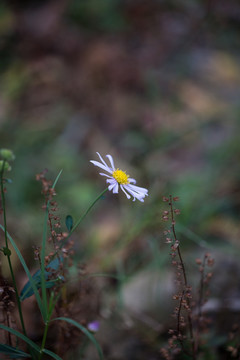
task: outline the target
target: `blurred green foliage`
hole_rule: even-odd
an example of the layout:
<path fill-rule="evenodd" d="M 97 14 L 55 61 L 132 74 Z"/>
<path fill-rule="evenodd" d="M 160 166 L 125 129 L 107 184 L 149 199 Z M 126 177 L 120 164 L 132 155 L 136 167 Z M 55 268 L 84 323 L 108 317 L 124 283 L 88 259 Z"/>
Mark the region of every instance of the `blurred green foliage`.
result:
<path fill-rule="evenodd" d="M 239 251 L 240 172 L 239 107 L 240 85 L 238 0 L 227 4 L 221 1 L 211 3 L 209 9 L 206 1 L 166 1 L 72 0 L 67 2 L 25 2 L 21 6 L 14 2 L 0 4 L 0 147 L 11 148 L 17 156 L 11 173 L 12 184 L 7 185 L 7 211 L 9 222 L 9 232 L 17 238 L 30 263 L 34 264 L 32 246 L 40 243 L 43 219 L 41 188 L 34 175 L 48 167 L 48 178 L 53 180 L 62 168 L 63 172 L 56 189 L 63 231 L 66 231 L 65 218 L 70 213 L 76 221 L 92 200 L 106 187 L 105 181 L 88 161 L 96 158 L 96 152 L 113 155 L 117 165 L 137 180 L 137 185 L 149 188 L 149 197 L 144 204 L 129 202 L 123 194 L 115 195 L 109 193 L 96 205 L 75 236 L 75 261 L 87 262 L 92 271 L 114 276 L 112 282 L 106 280 L 112 307 L 112 291 L 117 293 L 117 304 L 124 307 L 125 291 L 134 298 L 146 298 L 149 293 L 157 300 L 143 311 L 157 317 L 166 325 L 164 306 L 171 305 L 165 296 L 170 282 L 169 248 L 162 234 L 166 224 L 161 221 L 162 211 L 167 209 L 161 198 L 170 194 L 181 197 L 178 206 L 181 211 L 176 224 L 188 268 L 196 276 L 197 270 L 193 260 L 210 250 L 217 263 L 224 263 L 225 283 L 231 284 L 231 279 L 227 277 L 230 262 L 238 263 Z M 153 287 L 153 293 L 146 291 L 145 286 Z M 139 292 L 134 293 L 133 286 L 139 286 Z M 222 271 L 217 267 L 216 279 Z M 218 297 L 218 282 L 214 290 Z M 235 276 L 240 278 L 238 269 Z"/>

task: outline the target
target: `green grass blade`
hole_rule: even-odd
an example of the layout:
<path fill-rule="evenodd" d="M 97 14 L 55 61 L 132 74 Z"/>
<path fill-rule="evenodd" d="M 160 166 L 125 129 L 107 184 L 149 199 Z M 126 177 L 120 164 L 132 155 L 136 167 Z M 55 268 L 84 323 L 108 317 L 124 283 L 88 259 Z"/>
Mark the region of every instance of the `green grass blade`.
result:
<path fill-rule="evenodd" d="M 25 271 L 33 290 L 41 313 L 44 320 L 45 321 L 42 302 L 38 291 L 34 281 L 27 266 L 25 261 L 22 255 L 15 242 L 9 234 L 8 232 L 7 234 L 8 238 L 16 253 Z M 0 224 L 0 228 L 4 231 L 4 227 L 1 225 Z"/>
<path fill-rule="evenodd" d="M 1 324 L 0 325 L 0 329 L 2 329 L 16 336 L 26 342 L 28 345 L 39 353 L 41 352 L 41 351 L 40 347 L 35 344 L 34 342 L 24 335 L 16 330 Z M 61 360 L 63 359 L 56 354 L 49 350 L 45 349 L 43 349 L 42 352 L 48 355 L 57 360 Z"/>
<path fill-rule="evenodd" d="M 61 169 L 56 178 L 53 184 L 52 188 L 54 189 L 61 175 L 63 170 Z"/>
<path fill-rule="evenodd" d="M 11 333 L 17 337 L 21 339 L 28 344 L 28 345 L 39 353 L 40 353 L 40 347 L 35 344 L 34 342 L 24 335 L 16 330 L 2 324 L 0 324 L 0 329 L 2 329 L 10 333 Z"/>
<path fill-rule="evenodd" d="M 98 353 L 99 357 L 100 360 L 104 360 L 103 354 L 100 346 L 94 336 L 83 326 L 77 322 L 69 318 L 63 317 L 59 317 L 52 320 L 53 321 L 59 320 L 67 322 L 81 330 L 89 339 L 92 342 L 96 349 Z"/>
<path fill-rule="evenodd" d="M 48 355 L 57 360 L 61 360 L 63 359 L 56 354 L 49 350 L 45 349 L 43 349 L 42 352 Z"/>
<path fill-rule="evenodd" d="M 19 349 L 5 344 L 0 344 L 0 353 L 8 356 L 9 358 L 9 359 L 30 358 L 31 358 L 31 355 L 26 353 Z"/>

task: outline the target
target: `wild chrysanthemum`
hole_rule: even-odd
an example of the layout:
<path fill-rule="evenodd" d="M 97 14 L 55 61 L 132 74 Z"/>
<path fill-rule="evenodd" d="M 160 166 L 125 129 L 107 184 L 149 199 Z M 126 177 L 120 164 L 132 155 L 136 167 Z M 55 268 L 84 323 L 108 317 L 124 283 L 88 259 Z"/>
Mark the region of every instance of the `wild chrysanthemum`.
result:
<path fill-rule="evenodd" d="M 148 196 L 148 190 L 144 188 L 132 184 L 136 184 L 136 180 L 128 176 L 125 171 L 119 170 L 121 169 L 115 167 L 113 159 L 111 155 L 106 155 L 110 163 L 109 167 L 98 152 L 97 153 L 101 161 L 101 163 L 97 161 L 91 160 L 90 162 L 107 172 L 107 174 L 103 173 L 99 174 L 108 178 L 106 181 L 109 185 L 108 190 L 118 194 L 119 186 L 129 200 L 132 196 L 134 202 L 136 198 L 143 203 L 145 196 Z"/>

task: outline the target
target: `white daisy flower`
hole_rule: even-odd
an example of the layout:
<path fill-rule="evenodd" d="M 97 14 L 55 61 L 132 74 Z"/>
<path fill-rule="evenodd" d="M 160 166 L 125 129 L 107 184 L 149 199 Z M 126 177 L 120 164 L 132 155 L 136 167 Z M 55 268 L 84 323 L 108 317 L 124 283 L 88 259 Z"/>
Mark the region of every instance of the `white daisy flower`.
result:
<path fill-rule="evenodd" d="M 136 180 L 128 176 L 125 171 L 119 170 L 121 169 L 115 167 L 113 159 L 111 155 L 106 155 L 110 163 L 109 167 L 98 152 L 97 153 L 101 161 L 101 162 L 96 161 L 92 160 L 90 162 L 104 170 L 108 174 L 102 173 L 99 174 L 108 178 L 106 181 L 109 185 L 108 186 L 108 190 L 118 194 L 119 186 L 129 200 L 132 195 L 134 201 L 137 199 L 143 203 L 145 196 L 148 196 L 148 190 L 144 188 L 132 184 L 136 184 Z"/>

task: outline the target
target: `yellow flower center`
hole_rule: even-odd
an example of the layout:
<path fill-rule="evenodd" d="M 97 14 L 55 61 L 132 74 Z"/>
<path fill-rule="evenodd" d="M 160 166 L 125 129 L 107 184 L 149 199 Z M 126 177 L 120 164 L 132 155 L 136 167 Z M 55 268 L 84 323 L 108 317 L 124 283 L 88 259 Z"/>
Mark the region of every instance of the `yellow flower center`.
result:
<path fill-rule="evenodd" d="M 112 175 L 116 180 L 119 184 L 125 185 L 129 183 L 128 179 L 129 177 L 129 175 L 128 175 L 123 171 L 119 169 L 116 169 L 112 174 Z"/>

